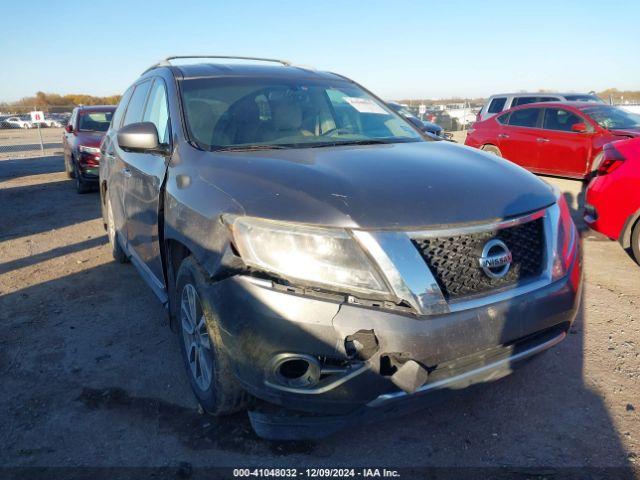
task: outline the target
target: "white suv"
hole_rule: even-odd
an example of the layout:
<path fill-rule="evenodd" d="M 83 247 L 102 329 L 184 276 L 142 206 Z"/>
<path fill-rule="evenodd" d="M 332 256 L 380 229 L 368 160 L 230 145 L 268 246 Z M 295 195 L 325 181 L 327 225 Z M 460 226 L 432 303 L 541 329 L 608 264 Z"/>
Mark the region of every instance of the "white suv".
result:
<path fill-rule="evenodd" d="M 604 103 L 602 99 L 593 94 L 565 93 L 509 93 L 491 96 L 477 115 L 476 121 L 481 121 L 486 119 L 503 111 L 516 106 L 532 103 L 555 101 L 576 101 L 587 102 Z"/>

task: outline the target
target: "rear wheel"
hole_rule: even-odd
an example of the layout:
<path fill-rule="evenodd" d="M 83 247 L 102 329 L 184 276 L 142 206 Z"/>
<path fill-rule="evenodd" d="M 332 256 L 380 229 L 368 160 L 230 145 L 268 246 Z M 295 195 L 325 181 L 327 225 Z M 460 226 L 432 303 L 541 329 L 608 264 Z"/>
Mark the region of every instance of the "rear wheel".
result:
<path fill-rule="evenodd" d="M 632 231 L 631 238 L 631 243 L 632 251 L 635 261 L 640 265 L 640 221 L 637 221 Z"/>
<path fill-rule="evenodd" d="M 216 311 L 207 297 L 207 283 L 203 271 L 193 257 L 187 257 L 181 264 L 177 276 L 174 297 L 179 324 L 181 325 L 180 341 L 181 349 L 191 387 L 201 406 L 209 413 L 215 415 L 224 415 L 234 413 L 247 407 L 249 396 L 240 386 L 231 369 L 231 361 L 222 343 L 221 332 Z"/>
<path fill-rule="evenodd" d="M 495 155 L 499 157 L 502 157 L 501 150 L 500 152 L 499 148 L 493 145 L 483 145 L 482 150 Z"/>

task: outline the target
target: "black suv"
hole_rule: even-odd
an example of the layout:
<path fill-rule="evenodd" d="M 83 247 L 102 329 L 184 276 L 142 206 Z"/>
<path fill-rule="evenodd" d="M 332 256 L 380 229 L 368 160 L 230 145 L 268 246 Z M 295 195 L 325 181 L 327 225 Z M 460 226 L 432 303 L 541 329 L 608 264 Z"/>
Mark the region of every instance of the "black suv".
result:
<path fill-rule="evenodd" d="M 255 430 L 265 438 L 320 437 L 346 424 L 416 407 L 437 394 L 498 378 L 510 372 L 515 364 L 562 341 L 574 318 L 581 293 L 581 264 L 578 236 L 563 197 L 533 175 L 504 159 L 448 142 L 430 141 L 377 97 L 344 76 L 283 64 L 230 63 L 222 57 L 208 57 L 207 63 L 175 65 L 174 56 L 147 70 L 124 94 L 101 146 L 100 187 L 104 221 L 116 261 L 131 261 L 167 309 L 172 327 L 178 331 L 188 377 L 201 406 L 211 414 L 225 414 L 247 408 Z"/>

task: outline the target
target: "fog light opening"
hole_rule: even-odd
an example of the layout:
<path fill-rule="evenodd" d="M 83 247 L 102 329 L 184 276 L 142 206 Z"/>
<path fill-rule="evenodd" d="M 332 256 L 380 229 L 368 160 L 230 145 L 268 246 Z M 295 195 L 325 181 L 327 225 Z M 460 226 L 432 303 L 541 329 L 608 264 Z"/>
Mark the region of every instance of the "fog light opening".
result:
<path fill-rule="evenodd" d="M 308 372 L 309 368 L 309 361 L 302 359 L 291 359 L 293 360 L 288 360 L 282 363 L 279 368 L 279 372 L 281 376 L 289 380 L 294 380 L 302 377 Z"/>
<path fill-rule="evenodd" d="M 272 372 L 276 382 L 286 386 L 300 388 L 311 387 L 317 384 L 320 378 L 321 368 L 318 360 L 314 356 L 299 354 L 281 354 L 274 359 Z"/>

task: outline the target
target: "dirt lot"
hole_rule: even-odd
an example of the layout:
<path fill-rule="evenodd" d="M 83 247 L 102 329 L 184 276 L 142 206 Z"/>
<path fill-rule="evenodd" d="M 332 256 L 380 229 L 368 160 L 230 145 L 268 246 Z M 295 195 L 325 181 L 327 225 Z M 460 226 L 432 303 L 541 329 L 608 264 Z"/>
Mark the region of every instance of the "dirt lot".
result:
<path fill-rule="evenodd" d="M 222 419 L 199 415 L 183 371 L 177 339 L 163 323 L 161 308 L 132 266 L 113 263 L 101 223 L 97 194 L 77 195 L 64 173 L 61 156 L 0 159 L 0 319 L 3 333 L 0 337 L 0 412 L 0 466 L 176 466 L 180 465 L 275 466 L 468 466 L 551 467 L 550 474 L 560 467 L 635 467 L 640 460 L 640 269 L 618 245 L 587 231 L 584 235 L 586 281 L 582 310 L 567 340 L 507 378 L 408 417 L 343 432 L 320 442 L 270 443 L 255 437 L 244 414 Z M 557 181 L 578 209 L 582 184 L 570 181 Z"/>

